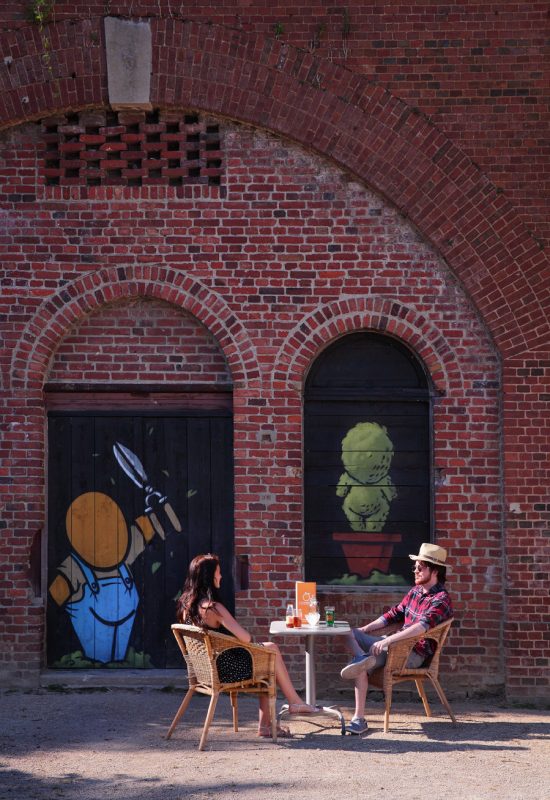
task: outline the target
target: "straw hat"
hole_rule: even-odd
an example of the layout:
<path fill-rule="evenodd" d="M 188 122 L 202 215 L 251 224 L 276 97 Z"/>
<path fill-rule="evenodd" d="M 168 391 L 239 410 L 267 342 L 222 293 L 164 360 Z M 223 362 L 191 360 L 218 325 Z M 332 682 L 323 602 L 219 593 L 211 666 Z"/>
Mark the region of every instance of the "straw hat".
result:
<path fill-rule="evenodd" d="M 446 549 L 430 543 L 422 543 L 420 550 L 418 555 L 409 554 L 409 558 L 416 561 L 417 560 L 433 563 L 440 566 L 447 566 L 446 562 L 447 554 Z"/>

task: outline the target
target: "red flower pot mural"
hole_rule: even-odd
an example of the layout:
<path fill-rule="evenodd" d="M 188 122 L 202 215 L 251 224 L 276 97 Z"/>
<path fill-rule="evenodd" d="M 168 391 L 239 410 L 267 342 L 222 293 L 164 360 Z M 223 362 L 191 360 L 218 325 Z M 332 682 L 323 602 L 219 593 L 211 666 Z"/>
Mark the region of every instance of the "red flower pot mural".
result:
<path fill-rule="evenodd" d="M 401 535 L 369 532 L 360 533 L 356 532 L 335 532 L 332 539 L 341 545 L 345 557 L 348 565 L 349 572 L 356 574 L 363 578 L 368 578 L 374 569 L 387 574 L 394 546 L 401 541 Z"/>

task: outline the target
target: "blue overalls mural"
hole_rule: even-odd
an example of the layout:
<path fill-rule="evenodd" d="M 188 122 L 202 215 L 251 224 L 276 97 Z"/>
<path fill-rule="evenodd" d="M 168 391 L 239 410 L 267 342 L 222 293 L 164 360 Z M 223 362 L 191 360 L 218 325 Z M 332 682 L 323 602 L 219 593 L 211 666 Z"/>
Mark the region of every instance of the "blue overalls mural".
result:
<path fill-rule="evenodd" d="M 223 602 L 231 609 L 234 602 L 233 566 L 234 562 L 233 432 L 230 398 L 223 400 L 228 408 L 221 408 L 216 394 L 214 410 L 180 408 L 175 412 L 152 408 L 138 409 L 125 410 L 97 409 L 53 410 L 48 413 L 48 486 L 47 589 L 45 659 L 48 668 L 68 670 L 114 669 L 172 669 L 181 667 L 181 654 L 169 626 L 175 621 L 176 605 L 190 560 L 198 553 L 215 552 L 220 556 L 226 575 L 222 587 Z"/>
<path fill-rule="evenodd" d="M 85 658 L 100 663 L 119 662 L 125 660 L 140 599 L 129 565 L 133 563 L 157 533 L 163 539 L 166 534 L 157 514 L 164 511 L 174 531 L 181 532 L 181 525 L 167 498 L 152 488 L 137 456 L 121 444 L 115 443 L 113 452 L 118 463 L 128 477 L 145 492 L 145 514 L 136 519 L 129 529 L 122 511 L 116 502 L 104 492 L 95 491 L 82 493 L 71 502 L 66 515 L 66 532 L 71 548 L 70 555 L 57 567 L 57 575 L 48 588 L 54 601 L 67 612 Z"/>
<path fill-rule="evenodd" d="M 65 607 L 82 647 L 85 657 L 105 663 L 112 661 L 122 661 L 125 657 L 133 624 L 139 601 L 139 597 L 132 576 L 124 563 L 119 566 L 119 574 L 108 577 L 99 577 L 82 561 L 74 555 L 72 557 L 80 567 L 85 578 L 82 598 L 68 603 Z"/>

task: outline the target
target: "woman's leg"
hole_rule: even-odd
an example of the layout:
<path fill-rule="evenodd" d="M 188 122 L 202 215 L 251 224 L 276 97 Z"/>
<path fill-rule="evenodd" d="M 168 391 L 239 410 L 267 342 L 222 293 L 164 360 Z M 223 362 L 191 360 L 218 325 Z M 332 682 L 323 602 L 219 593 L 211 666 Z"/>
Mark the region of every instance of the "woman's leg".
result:
<path fill-rule="evenodd" d="M 271 737 L 271 720 L 270 715 L 269 700 L 267 696 L 261 695 L 259 699 L 259 721 L 258 734 L 260 737 L 267 738 Z M 277 734 L 282 738 L 292 738 L 289 728 L 283 726 L 279 724 L 277 726 Z"/>
<path fill-rule="evenodd" d="M 262 645 L 276 654 L 275 669 L 277 682 L 289 703 L 301 703 L 302 702 L 295 690 L 292 683 L 278 646 L 271 642 L 266 642 Z M 270 730 L 271 724 L 269 701 L 268 696 L 262 695 L 259 699 L 259 732 L 261 735 Z"/>
<path fill-rule="evenodd" d="M 305 706 L 305 705 L 297 693 L 294 687 L 278 646 L 272 642 L 264 642 L 263 646 L 276 654 L 275 669 L 277 682 L 282 692 L 290 705 L 294 705 Z"/>
<path fill-rule="evenodd" d="M 265 695 L 260 695 L 259 700 L 259 733 L 265 732 L 270 730 L 271 726 L 270 712 L 269 705 L 269 698 Z"/>

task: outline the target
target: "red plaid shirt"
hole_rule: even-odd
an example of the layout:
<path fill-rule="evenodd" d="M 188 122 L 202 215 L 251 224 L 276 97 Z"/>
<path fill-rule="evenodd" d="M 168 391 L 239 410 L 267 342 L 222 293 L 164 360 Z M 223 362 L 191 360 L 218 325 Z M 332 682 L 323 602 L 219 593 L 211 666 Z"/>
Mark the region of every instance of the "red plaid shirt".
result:
<path fill-rule="evenodd" d="M 416 623 L 420 623 L 428 629 L 441 623 L 453 616 L 453 610 L 450 597 L 443 585 L 437 583 L 425 594 L 420 587 L 413 587 L 402 600 L 401 602 L 382 615 L 386 625 L 403 621 L 402 630 Z M 422 639 L 414 646 L 413 650 L 426 658 L 431 657 L 435 651 L 435 645 L 433 641 L 428 639 Z"/>

